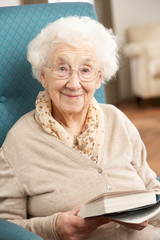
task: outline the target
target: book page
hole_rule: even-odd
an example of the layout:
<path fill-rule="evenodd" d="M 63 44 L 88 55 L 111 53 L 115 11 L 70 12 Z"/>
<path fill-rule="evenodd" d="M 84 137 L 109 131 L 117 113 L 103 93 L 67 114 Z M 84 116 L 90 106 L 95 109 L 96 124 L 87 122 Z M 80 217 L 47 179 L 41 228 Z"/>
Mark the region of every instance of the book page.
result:
<path fill-rule="evenodd" d="M 149 219 L 154 216 L 160 212 L 160 202 L 158 202 L 158 203 L 147 208 L 145 208 L 138 210 L 119 213 L 111 214 L 106 214 L 106 217 L 108 217 L 115 220 L 123 222 L 132 223 L 138 224 L 143 222 Z"/>

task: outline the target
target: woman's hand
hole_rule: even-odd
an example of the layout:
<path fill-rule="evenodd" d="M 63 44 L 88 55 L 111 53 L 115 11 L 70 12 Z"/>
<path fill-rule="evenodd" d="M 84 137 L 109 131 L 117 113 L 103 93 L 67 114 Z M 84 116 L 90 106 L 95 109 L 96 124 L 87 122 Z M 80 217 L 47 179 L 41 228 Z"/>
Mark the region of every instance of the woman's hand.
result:
<path fill-rule="evenodd" d="M 84 240 L 88 235 L 90 233 L 100 226 L 104 224 L 108 223 L 113 220 L 105 217 L 96 217 L 85 219 L 82 218 L 78 216 L 77 215 L 81 207 L 81 206 L 78 207 L 74 209 L 74 210 L 62 213 L 57 216 L 56 227 L 56 231 L 60 239 L 61 240 Z M 140 224 L 122 223 L 123 222 L 114 221 L 128 228 L 135 230 L 142 230 L 148 225 L 148 221 L 146 221 Z"/>
<path fill-rule="evenodd" d="M 92 218 L 84 219 L 78 216 L 77 215 L 81 207 L 82 206 L 80 206 L 75 209 L 71 211 L 59 214 L 57 217 L 56 226 L 56 231 L 58 235 L 61 240 L 84 240 L 87 236 L 90 233 L 95 230 L 99 226 L 107 223 L 110 222 L 110 219 L 102 217 L 96 217 Z"/>

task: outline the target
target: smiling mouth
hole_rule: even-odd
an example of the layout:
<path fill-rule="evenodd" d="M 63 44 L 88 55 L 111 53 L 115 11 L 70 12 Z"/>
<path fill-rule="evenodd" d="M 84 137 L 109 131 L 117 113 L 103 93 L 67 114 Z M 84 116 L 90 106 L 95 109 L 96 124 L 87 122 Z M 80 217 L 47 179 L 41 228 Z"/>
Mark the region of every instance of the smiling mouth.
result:
<path fill-rule="evenodd" d="M 77 94 L 71 95 L 73 94 L 68 94 L 61 92 L 63 95 L 69 98 L 78 98 L 82 96 L 84 95 L 82 94 Z"/>

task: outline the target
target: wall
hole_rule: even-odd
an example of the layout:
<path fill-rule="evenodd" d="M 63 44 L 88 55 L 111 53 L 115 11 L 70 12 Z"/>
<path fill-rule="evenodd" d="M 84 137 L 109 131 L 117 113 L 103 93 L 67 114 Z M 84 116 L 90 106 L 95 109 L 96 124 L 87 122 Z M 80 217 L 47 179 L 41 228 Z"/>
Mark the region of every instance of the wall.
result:
<path fill-rule="evenodd" d="M 48 3 L 61 2 L 88 2 L 93 4 L 94 2 L 94 0 L 48 0 Z"/>
<path fill-rule="evenodd" d="M 35 4 L 42 3 L 46 3 L 49 1 L 45 0 L 22 0 L 23 4 Z"/>
<path fill-rule="evenodd" d="M 95 3 L 95 7 L 99 22 L 100 22 L 107 28 L 112 28 L 112 24 L 111 7 L 110 0 L 95 0 L 94 3 Z M 116 104 L 119 102 L 118 89 L 118 82 L 117 78 L 115 78 L 110 81 L 110 82 L 105 85 L 105 89 L 106 101 L 107 103 Z"/>
<path fill-rule="evenodd" d="M 0 0 L 0 7 L 12 6 L 21 5 L 21 0 Z"/>
<path fill-rule="evenodd" d="M 160 22 L 160 0 L 133 0 L 135 1 L 129 0 L 111 0 L 112 21 L 113 25 L 114 31 L 118 36 L 120 48 L 120 52 L 123 47 L 125 43 L 125 32 L 128 27 L 135 24 L 141 23 Z M 128 63 L 126 59 L 122 57 L 121 63 L 121 67 L 119 73 L 119 91 L 120 99 L 124 99 L 129 98 L 131 97 L 130 82 L 129 77 L 130 79 L 129 68 Z"/>
<path fill-rule="evenodd" d="M 45 3 L 49 2 L 47 3 L 62 2 L 73 2 L 77 0 L 74 0 L 0 0 L 0 7 L 9 6 L 14 6 L 24 4 L 34 4 L 41 3 Z M 94 2 L 94 0 L 78 0 L 76 1 L 79 2 L 88 2 L 93 4 Z"/>

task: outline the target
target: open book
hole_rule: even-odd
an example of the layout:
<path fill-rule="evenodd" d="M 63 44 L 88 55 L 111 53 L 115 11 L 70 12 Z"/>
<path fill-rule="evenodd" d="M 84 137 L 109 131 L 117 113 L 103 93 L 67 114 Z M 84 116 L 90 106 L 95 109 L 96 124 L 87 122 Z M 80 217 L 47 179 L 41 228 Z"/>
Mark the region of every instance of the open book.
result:
<path fill-rule="evenodd" d="M 78 214 L 78 216 L 85 218 L 97 216 L 105 216 L 114 220 L 131 223 L 137 223 L 137 224 L 149 219 L 154 216 L 159 212 L 160 212 L 160 192 L 155 192 L 143 190 L 139 190 L 137 191 L 133 191 L 115 192 L 105 193 L 96 197 L 96 198 L 92 199 L 85 204 L 81 209 Z"/>

